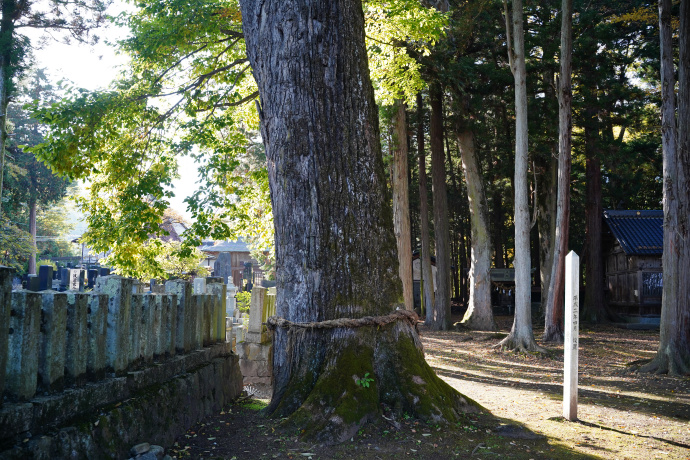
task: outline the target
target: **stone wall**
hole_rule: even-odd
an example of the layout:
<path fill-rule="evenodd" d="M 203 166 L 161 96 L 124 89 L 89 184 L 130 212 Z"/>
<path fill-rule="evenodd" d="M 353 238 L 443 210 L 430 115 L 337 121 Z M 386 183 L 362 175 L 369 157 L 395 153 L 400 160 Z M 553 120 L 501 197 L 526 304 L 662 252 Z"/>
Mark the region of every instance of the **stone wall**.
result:
<path fill-rule="evenodd" d="M 0 266 L 0 391 L 4 396 L 0 408 L 0 458 L 122 458 L 133 444 L 144 441 L 167 445 L 194 423 L 240 394 L 243 384 L 237 357 L 225 339 L 225 285 L 211 278 L 203 293 L 193 295 L 190 282 L 167 281 L 164 294 L 133 294 L 133 280 L 116 276 L 100 277 L 92 293 L 10 291 L 11 270 Z"/>

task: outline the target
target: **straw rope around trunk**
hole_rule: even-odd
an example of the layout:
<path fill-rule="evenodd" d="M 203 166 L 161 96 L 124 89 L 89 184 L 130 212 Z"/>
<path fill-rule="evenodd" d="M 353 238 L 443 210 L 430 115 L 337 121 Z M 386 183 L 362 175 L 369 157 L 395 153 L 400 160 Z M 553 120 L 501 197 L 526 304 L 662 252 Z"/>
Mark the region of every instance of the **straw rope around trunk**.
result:
<path fill-rule="evenodd" d="M 291 329 L 324 329 L 347 328 L 355 328 L 367 326 L 375 326 L 380 327 L 400 320 L 408 322 L 416 330 L 419 319 L 418 315 L 413 311 L 403 310 L 396 310 L 388 315 L 374 317 L 370 316 L 359 318 L 342 318 L 317 322 L 293 322 L 279 317 L 273 316 L 269 317 L 266 323 L 268 329 L 273 330 L 277 328 Z"/>

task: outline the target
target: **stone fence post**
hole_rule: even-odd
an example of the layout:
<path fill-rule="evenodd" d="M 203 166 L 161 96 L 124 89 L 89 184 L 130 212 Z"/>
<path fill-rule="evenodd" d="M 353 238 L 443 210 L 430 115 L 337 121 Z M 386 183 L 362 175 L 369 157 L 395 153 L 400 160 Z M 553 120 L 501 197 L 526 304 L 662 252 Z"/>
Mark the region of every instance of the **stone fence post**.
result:
<path fill-rule="evenodd" d="M 87 342 L 86 365 L 87 374 L 91 379 L 98 380 L 104 377 L 107 364 L 106 355 L 106 344 L 107 324 L 108 306 L 109 300 L 107 294 L 95 293 L 91 293 L 88 298 L 87 321 Z"/>
<path fill-rule="evenodd" d="M 263 319 L 267 289 L 262 287 L 255 286 L 252 290 L 250 305 L 250 314 L 249 318 L 248 329 L 245 336 L 245 341 L 253 343 L 263 343 L 267 337 L 264 333 Z"/>
<path fill-rule="evenodd" d="M 12 290 L 12 282 L 13 270 L 7 267 L 0 266 L 0 407 L 2 404 L 2 400 L 1 396 L 5 388 L 5 374 L 7 365 L 9 332 Z"/>
<path fill-rule="evenodd" d="M 67 305 L 67 309 L 66 330 L 67 334 L 65 352 L 65 378 L 67 384 L 76 383 L 86 372 L 87 367 L 88 345 L 88 320 L 89 302 L 91 298 L 89 294 L 73 292 L 66 293 Z"/>
<path fill-rule="evenodd" d="M 116 374 L 124 372 L 127 367 L 129 359 L 131 329 L 131 308 L 133 284 L 133 280 L 116 275 L 97 278 L 96 291 L 107 294 L 108 298 L 107 328 L 106 339 L 106 363 Z"/>
<path fill-rule="evenodd" d="M 207 284 L 207 293 L 213 295 L 218 299 L 214 304 L 214 308 L 212 316 L 215 323 L 212 329 L 214 332 L 213 341 L 218 342 L 225 342 L 225 321 L 227 302 L 227 292 L 228 287 L 221 282 L 215 282 Z"/>
<path fill-rule="evenodd" d="M 39 346 L 38 378 L 40 389 L 48 391 L 60 391 L 64 386 L 65 362 L 65 350 L 67 334 L 67 294 L 52 291 L 48 291 L 41 294 L 42 305 L 39 332 L 40 341 Z"/>
<path fill-rule="evenodd" d="M 34 396 L 37 388 L 39 347 L 42 295 L 37 293 L 24 290 L 13 291 L 11 297 L 11 313 L 8 348 L 8 357 L 6 371 L 6 391 L 11 397 L 23 400 L 28 400 Z"/>
<path fill-rule="evenodd" d="M 173 280 L 165 282 L 165 292 L 169 294 L 173 294 L 177 296 L 177 306 L 175 314 L 176 318 L 175 346 L 178 353 L 185 353 L 192 350 L 191 341 L 193 327 L 192 320 L 192 286 L 188 281 L 180 280 Z"/>

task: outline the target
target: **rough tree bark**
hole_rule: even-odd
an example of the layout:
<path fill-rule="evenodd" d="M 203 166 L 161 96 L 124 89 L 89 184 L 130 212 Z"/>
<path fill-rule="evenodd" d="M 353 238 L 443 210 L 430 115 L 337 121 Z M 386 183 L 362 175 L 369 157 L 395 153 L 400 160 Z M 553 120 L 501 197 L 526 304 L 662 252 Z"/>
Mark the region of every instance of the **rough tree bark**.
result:
<path fill-rule="evenodd" d="M 585 251 L 585 295 L 581 315 L 581 320 L 595 323 L 607 319 L 604 297 L 604 282 L 603 259 L 601 248 L 602 225 L 603 215 L 601 173 L 601 162 L 598 155 L 597 143 L 599 135 L 596 108 L 590 105 L 586 110 L 587 121 L 584 129 L 586 163 L 585 167 L 586 183 L 586 201 L 585 218 L 586 224 Z"/>
<path fill-rule="evenodd" d="M 428 312 L 434 304 L 433 278 L 430 255 L 430 238 L 428 216 L 428 197 L 426 167 L 426 154 L 424 136 L 424 113 L 422 95 L 418 92 L 417 99 L 418 122 L 417 131 L 418 161 L 419 169 L 420 222 L 421 240 L 421 249 L 420 253 L 421 263 L 421 273 L 422 285 L 420 295 L 423 295 L 423 305 Z"/>
<path fill-rule="evenodd" d="M 275 226 L 277 277 L 277 317 L 311 327 L 288 327 L 278 320 L 274 336 L 273 397 L 266 411 L 271 417 L 286 418 L 285 425 L 320 443 L 336 443 L 352 437 L 363 424 L 375 418 L 385 406 L 399 415 L 404 411 L 426 420 L 455 420 L 461 412 L 474 410 L 474 405 L 437 377 L 426 363 L 416 329 L 406 320 L 377 326 L 321 328 L 323 321 L 388 316 L 402 301 L 391 210 L 386 197 L 386 182 L 381 155 L 377 114 L 364 43 L 364 21 L 361 0 L 284 0 L 278 1 L 240 0 L 248 55 L 261 96 L 261 131 L 266 150 Z"/>
<path fill-rule="evenodd" d="M 450 291 L 450 257 L 448 212 L 445 159 L 443 144 L 443 92 L 437 84 L 433 86 L 430 96 L 431 115 L 430 122 L 430 137 L 432 164 L 432 180 L 436 265 L 437 270 L 435 302 L 432 309 L 427 310 L 426 324 L 433 330 L 446 330 L 450 328 L 451 316 Z"/>
<path fill-rule="evenodd" d="M 662 260 L 663 270 L 663 286 L 659 349 L 654 359 L 639 370 L 645 372 L 666 373 L 674 375 L 690 374 L 690 192 L 688 182 L 690 176 L 690 103 L 690 2 L 682 0 L 680 6 L 680 19 L 679 42 L 680 47 L 678 73 L 679 81 L 677 126 L 675 113 L 674 74 L 671 21 L 671 0 L 659 0 L 659 15 L 661 50 L 663 175 L 664 243 Z"/>
<path fill-rule="evenodd" d="M 2 14 L 0 22 L 0 42 L 5 45 L 1 47 L 0 54 L 0 218 L 3 214 L 2 201 L 4 182 L 4 174 L 6 159 L 5 145 L 7 140 L 7 124 L 8 88 L 11 82 L 12 46 L 9 45 L 13 42 L 14 28 L 14 18 L 16 7 L 16 1 L 2 1 Z"/>
<path fill-rule="evenodd" d="M 491 303 L 491 280 L 490 276 L 491 250 L 490 233 L 488 223 L 488 208 L 482 176 L 477 159 L 473 132 L 469 129 L 459 129 L 458 135 L 462 164 L 469 202 L 471 233 L 471 261 L 469 273 L 469 300 L 467 310 L 461 323 L 471 329 L 489 331 L 498 330 L 493 315 Z"/>
<path fill-rule="evenodd" d="M 402 282 L 404 306 L 408 310 L 414 310 L 412 271 L 412 262 L 411 239 L 408 188 L 408 157 L 406 105 L 400 100 L 396 100 L 395 104 L 397 108 L 394 119 L 393 157 L 391 167 L 393 202 L 394 231 L 396 238 L 399 266 L 399 275 Z"/>
<path fill-rule="evenodd" d="M 515 203 L 514 219 L 515 225 L 515 255 L 513 264 L 515 269 L 515 308 L 514 321 L 509 335 L 498 344 L 501 348 L 522 351 L 542 351 L 534 339 L 531 319 L 530 246 L 530 215 L 528 201 L 528 136 L 526 70 L 524 47 L 523 16 L 523 0 L 512 0 L 512 18 L 508 11 L 507 0 L 504 1 L 509 60 L 515 83 L 515 171 L 514 175 Z M 513 42 L 511 47 L 511 37 Z"/>
<path fill-rule="evenodd" d="M 550 284 L 546 300 L 544 341 L 562 342 L 564 338 L 562 323 L 563 319 L 565 276 L 565 257 L 568 245 L 570 205 L 571 140 L 572 126 L 572 115 L 571 111 L 572 91 L 571 77 L 572 67 L 572 0 L 562 0 L 561 54 L 561 66 L 558 95 L 559 107 L 559 141 L 557 206 L 556 215 L 555 249 L 551 268 Z"/>
<path fill-rule="evenodd" d="M 536 196 L 537 212 L 539 270 L 541 286 L 541 310 L 544 315 L 551 277 L 551 272 L 555 250 L 556 216 L 557 211 L 558 167 L 557 150 L 558 152 L 557 125 L 555 129 L 550 123 L 546 128 L 548 137 L 555 140 L 549 143 L 549 152 L 545 154 L 535 155 L 535 165 L 537 173 L 535 179 L 538 183 Z M 543 105 L 545 113 L 549 113 L 551 102 L 556 99 L 556 91 L 554 87 L 555 76 L 553 69 L 547 68 L 543 74 L 543 82 L 545 94 Z"/>

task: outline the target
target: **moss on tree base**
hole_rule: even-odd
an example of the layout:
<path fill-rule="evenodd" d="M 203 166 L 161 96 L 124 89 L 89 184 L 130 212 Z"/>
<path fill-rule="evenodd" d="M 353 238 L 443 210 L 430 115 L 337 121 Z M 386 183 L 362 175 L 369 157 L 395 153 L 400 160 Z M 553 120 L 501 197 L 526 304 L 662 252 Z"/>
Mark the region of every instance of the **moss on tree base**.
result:
<path fill-rule="evenodd" d="M 292 373 L 284 390 L 274 389 L 273 399 L 266 411 L 271 418 L 286 418 L 282 427 L 299 430 L 302 438 L 325 444 L 336 444 L 351 438 L 365 424 L 375 420 L 386 411 L 391 411 L 395 418 L 401 418 L 404 414 L 426 421 L 437 423 L 454 423 L 465 413 L 476 412 L 481 406 L 460 394 L 437 376 L 426 362 L 417 332 L 407 322 L 398 321 L 382 327 L 341 328 L 326 330 L 294 330 L 290 332 L 288 350 Z"/>

